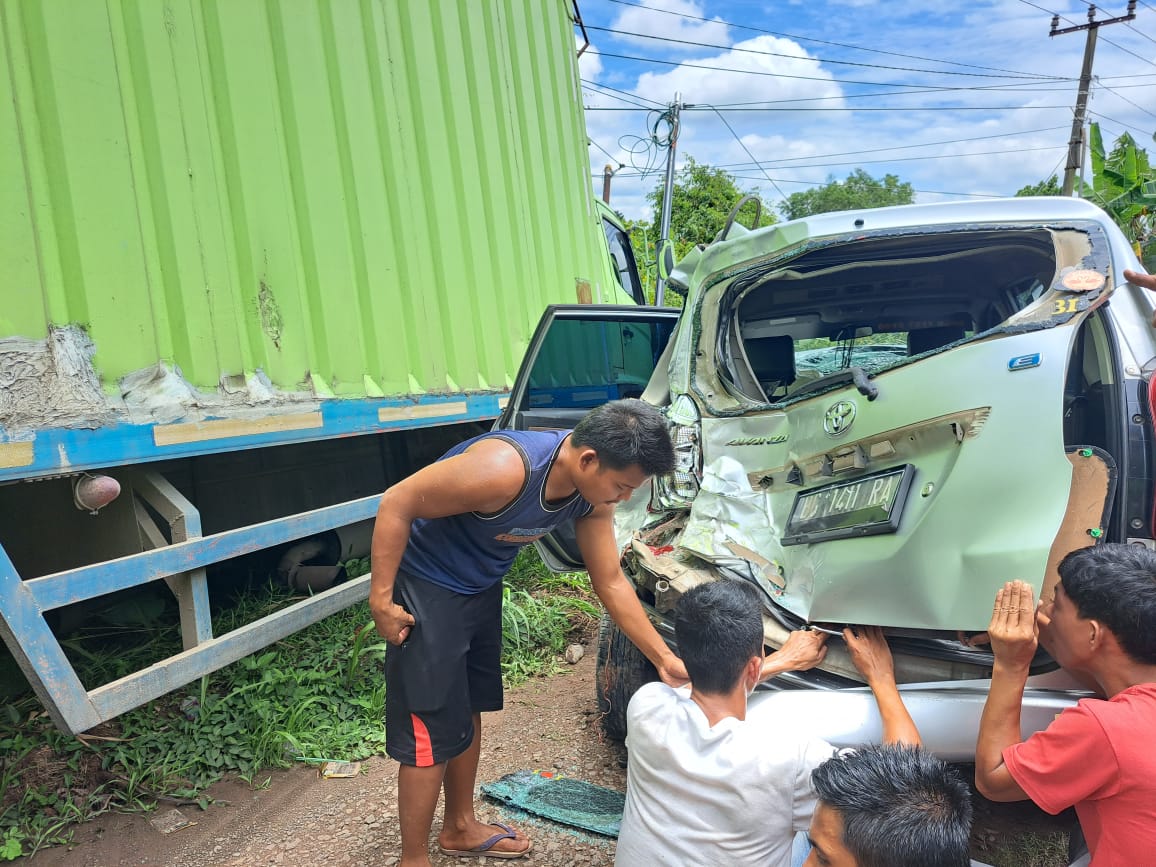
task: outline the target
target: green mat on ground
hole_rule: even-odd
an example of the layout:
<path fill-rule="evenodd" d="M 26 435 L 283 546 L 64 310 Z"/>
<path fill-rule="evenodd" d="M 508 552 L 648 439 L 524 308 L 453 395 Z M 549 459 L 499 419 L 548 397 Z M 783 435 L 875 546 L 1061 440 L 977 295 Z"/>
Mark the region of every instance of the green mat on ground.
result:
<path fill-rule="evenodd" d="M 484 795 L 494 800 L 517 807 L 530 813 L 564 824 L 612 837 L 618 836 L 625 800 L 623 793 L 550 771 L 521 770 L 501 777 L 498 781 L 482 785 L 481 790 Z"/>

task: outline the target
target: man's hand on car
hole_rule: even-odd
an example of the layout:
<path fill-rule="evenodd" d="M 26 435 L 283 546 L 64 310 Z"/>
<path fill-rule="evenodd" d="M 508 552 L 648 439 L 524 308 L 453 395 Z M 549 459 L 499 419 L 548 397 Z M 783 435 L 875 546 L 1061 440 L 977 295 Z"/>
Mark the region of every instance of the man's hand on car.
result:
<path fill-rule="evenodd" d="M 828 636 L 821 632 L 806 630 L 792 631 L 787 640 L 780 649 L 766 657 L 763 662 L 760 680 L 766 680 L 784 672 L 808 670 L 819 665 L 826 655 L 826 643 Z"/>
<path fill-rule="evenodd" d="M 859 626 L 845 628 L 843 633 L 849 655 L 856 668 L 863 676 L 868 686 L 885 685 L 894 685 L 895 681 L 893 658 L 888 644 L 880 627 L 876 626 L 866 627 Z"/>
<path fill-rule="evenodd" d="M 988 630 L 996 663 L 1013 669 L 1028 669 L 1038 646 L 1039 627 L 1032 588 L 1024 582 L 1018 580 L 1006 583 L 997 593 Z M 1045 619 L 1049 616 L 1046 612 L 1042 612 Z"/>

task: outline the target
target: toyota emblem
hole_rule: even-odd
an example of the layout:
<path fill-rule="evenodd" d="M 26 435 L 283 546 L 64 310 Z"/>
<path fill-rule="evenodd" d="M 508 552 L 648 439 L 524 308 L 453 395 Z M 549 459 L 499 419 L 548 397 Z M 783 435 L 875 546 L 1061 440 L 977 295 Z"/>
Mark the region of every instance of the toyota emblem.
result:
<path fill-rule="evenodd" d="M 852 401 L 844 400 L 832 405 L 825 413 L 823 425 L 825 432 L 831 436 L 839 436 L 846 432 L 852 425 L 856 416 L 856 406 Z"/>

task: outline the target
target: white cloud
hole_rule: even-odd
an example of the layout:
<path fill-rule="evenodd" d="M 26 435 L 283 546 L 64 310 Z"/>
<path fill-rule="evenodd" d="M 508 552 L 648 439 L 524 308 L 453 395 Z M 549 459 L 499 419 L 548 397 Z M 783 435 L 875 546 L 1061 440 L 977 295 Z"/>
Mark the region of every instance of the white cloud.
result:
<path fill-rule="evenodd" d="M 580 77 L 589 81 L 597 81 L 603 70 L 603 62 L 597 50 L 591 43 L 578 59 Z M 576 46 L 581 49 L 581 41 L 576 38 Z"/>
<path fill-rule="evenodd" d="M 832 80 L 832 76 L 800 46 L 791 40 L 765 35 L 737 43 L 726 52 L 685 62 L 667 72 L 646 72 L 639 77 L 634 93 L 661 102 L 672 101 L 675 92 L 681 92 L 685 102 L 721 105 L 743 102 L 801 99 L 812 100 L 839 97 L 842 90 Z M 834 100 L 832 105 L 839 105 L 842 101 Z"/>
<path fill-rule="evenodd" d="M 718 17 L 707 21 L 692 20 L 698 18 L 706 18 L 701 3 L 694 0 L 641 0 L 644 8 L 632 6 L 624 7 L 611 25 L 613 29 L 668 40 L 680 40 L 676 42 L 668 42 L 661 48 L 671 51 L 695 51 L 695 46 L 680 43 L 685 42 L 730 45 L 729 26 Z M 616 34 L 617 38 L 624 42 L 652 48 L 659 44 L 653 38 Z"/>
<path fill-rule="evenodd" d="M 876 178 L 891 172 L 915 187 L 917 201 L 930 202 L 969 195 L 1011 195 L 1020 187 L 1062 171 L 1084 40 L 1079 34 L 1048 38 L 1049 16 L 1015 0 L 981 0 L 964 11 L 903 0 L 866 8 L 856 0 L 814 0 L 787 13 L 783 0 L 698 0 L 703 18 L 718 12 L 729 21 L 800 34 L 800 39 L 762 35 L 698 57 L 666 54 L 679 65 L 665 67 L 604 57 L 601 81 L 664 107 L 680 91 L 684 102 L 700 105 L 799 99 L 797 111 L 723 109 L 742 146 L 713 111 L 684 111 L 677 163 L 688 157 L 732 172 L 745 189 L 758 188 L 772 209 L 782 196 L 846 175 L 859 166 Z M 1149 62 L 1151 44 L 1140 34 L 1115 26 L 1109 35 L 1116 45 L 1102 45 L 1096 56 L 1097 83 L 1089 107 L 1110 142 L 1126 128 L 1152 154 L 1153 107 L 1148 96 L 1156 69 Z M 656 115 L 630 110 L 588 112 L 590 135 L 628 166 L 614 179 L 612 204 L 630 217 L 649 216 L 644 194 L 661 181 L 665 151 L 651 151 L 658 170 L 640 179 L 623 142 L 645 140 Z M 628 108 L 622 94 L 588 99 L 588 105 Z M 645 11 L 651 33 L 659 19 L 676 17 Z M 1082 21 L 1087 9 L 1061 9 L 1060 13 Z M 746 153 L 748 149 L 777 183 L 772 184 Z M 606 155 L 591 150 L 599 173 Z M 849 49 L 850 44 L 879 49 L 880 54 Z M 1015 78 L 1025 74 L 1057 77 L 1052 80 Z M 803 33 L 827 42 L 820 44 L 801 39 Z M 606 21 L 620 9 L 606 5 Z"/>

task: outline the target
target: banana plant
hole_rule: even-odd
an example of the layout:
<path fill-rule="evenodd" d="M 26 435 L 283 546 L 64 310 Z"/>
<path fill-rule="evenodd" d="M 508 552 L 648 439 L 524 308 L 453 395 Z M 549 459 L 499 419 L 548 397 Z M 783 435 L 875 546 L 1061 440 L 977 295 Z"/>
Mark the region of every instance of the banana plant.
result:
<path fill-rule="evenodd" d="M 1126 131 L 1116 141 L 1110 153 L 1105 151 L 1099 125 L 1093 122 L 1090 132 L 1090 144 L 1092 171 L 1092 184 L 1089 190 L 1086 186 L 1082 194 L 1105 210 L 1121 228 L 1132 243 L 1138 257 L 1142 259 L 1149 270 L 1156 266 L 1156 170 L 1151 166 L 1147 152 L 1138 146 Z"/>

